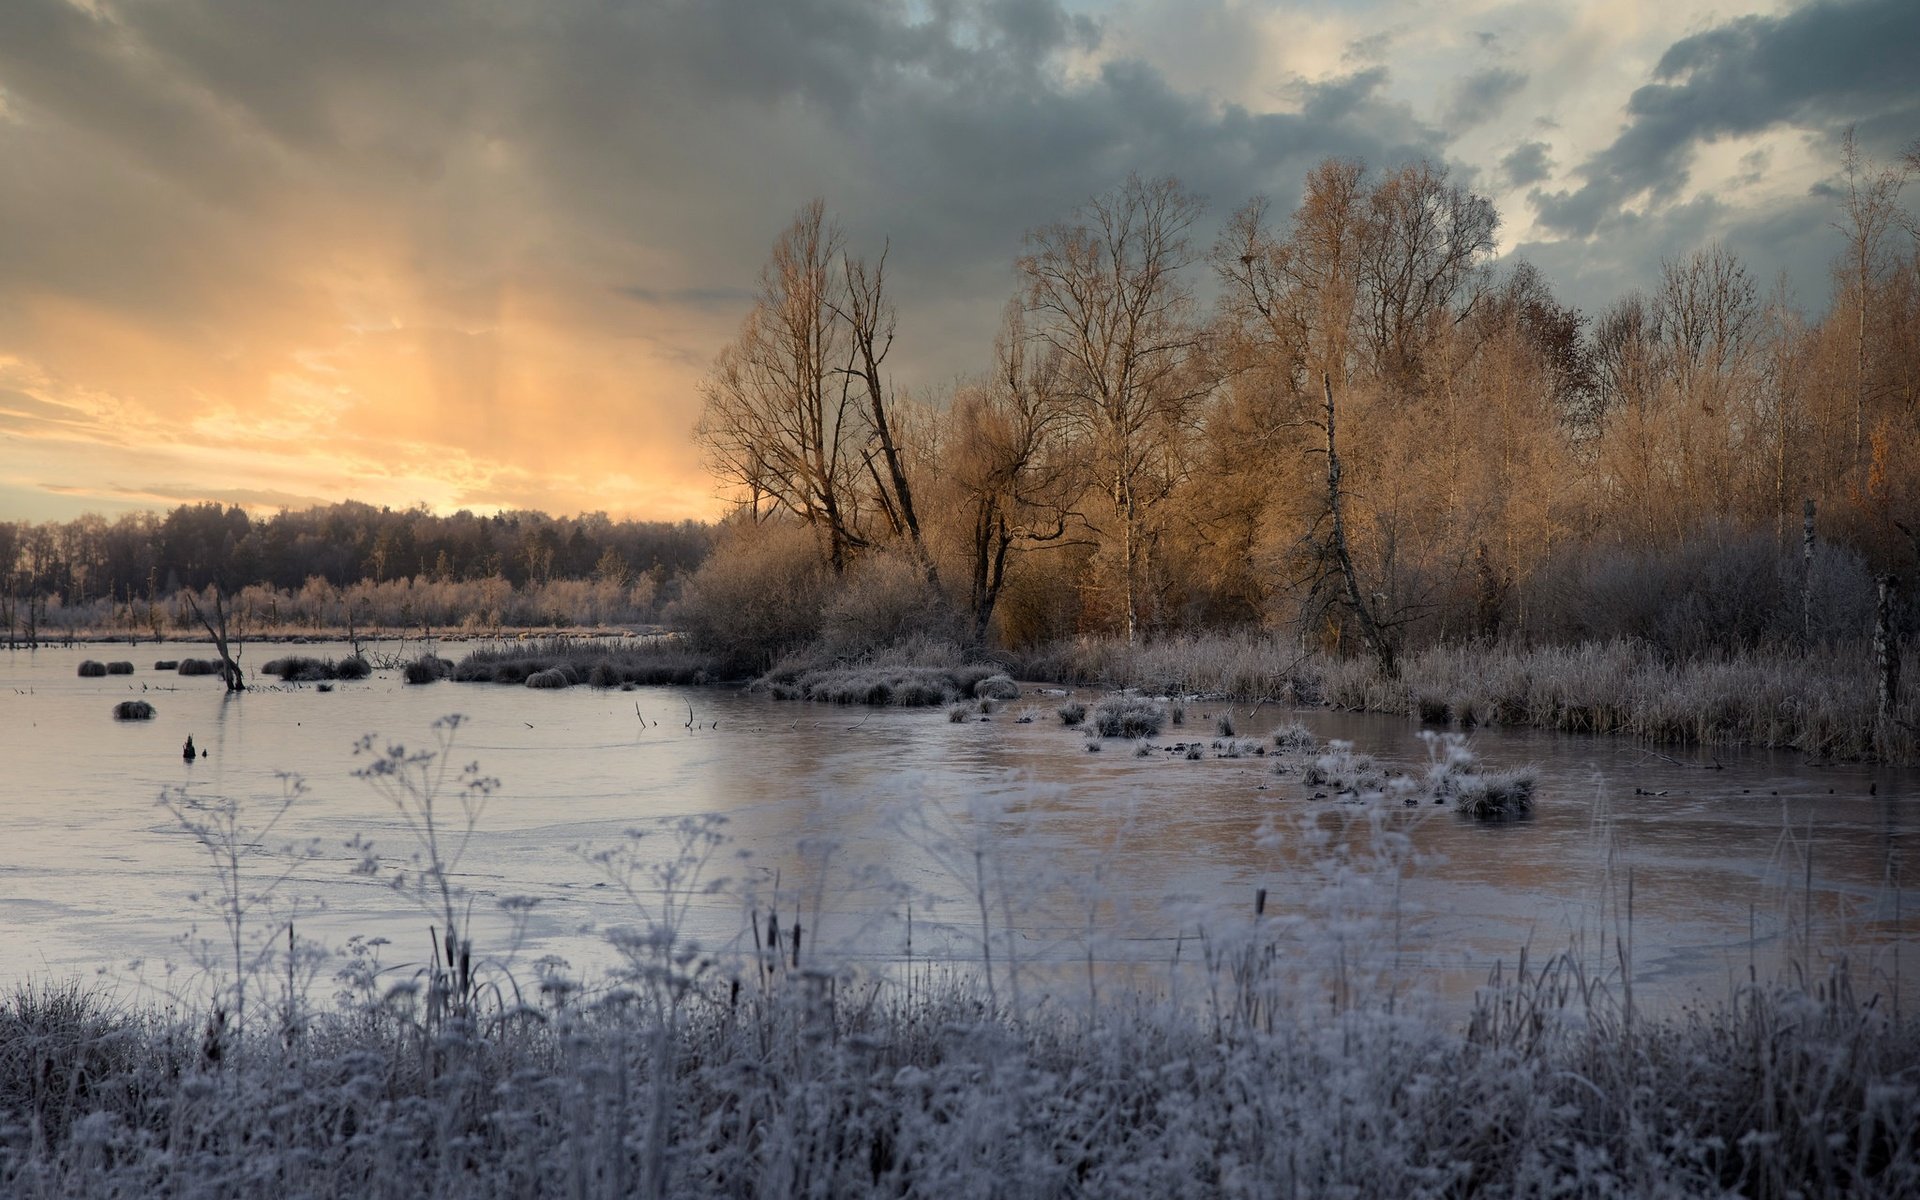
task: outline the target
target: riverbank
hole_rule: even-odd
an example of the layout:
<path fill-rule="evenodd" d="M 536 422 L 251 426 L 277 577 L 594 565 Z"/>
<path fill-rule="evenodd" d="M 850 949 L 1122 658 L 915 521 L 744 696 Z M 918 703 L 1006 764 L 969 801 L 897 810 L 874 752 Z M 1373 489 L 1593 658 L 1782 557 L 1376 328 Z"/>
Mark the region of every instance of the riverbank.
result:
<path fill-rule="evenodd" d="M 1398 678 L 1387 679 L 1370 658 L 1336 658 L 1253 635 L 1175 638 L 1129 646 L 1117 640 L 1078 639 L 1023 656 L 1014 665 L 1019 677 L 1080 686 L 1129 687 L 1160 694 L 1208 694 L 1244 700 L 1402 714 L 1429 725 L 1529 727 L 1627 736 L 1654 744 L 1790 748 L 1822 759 L 1920 762 L 1920 647 L 1905 648 L 1901 676 L 1909 681 L 1888 721 L 1879 719 L 1870 647 L 1862 643 L 1756 650 L 1692 660 L 1668 660 L 1644 645 L 1623 641 L 1566 646 L 1440 645 L 1406 653 Z"/>

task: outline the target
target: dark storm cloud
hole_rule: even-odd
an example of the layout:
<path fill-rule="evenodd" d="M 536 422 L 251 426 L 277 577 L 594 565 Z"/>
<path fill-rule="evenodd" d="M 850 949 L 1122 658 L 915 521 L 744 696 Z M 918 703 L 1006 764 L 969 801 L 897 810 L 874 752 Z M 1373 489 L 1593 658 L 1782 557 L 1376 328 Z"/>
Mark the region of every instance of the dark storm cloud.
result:
<path fill-rule="evenodd" d="M 1455 133 L 1483 123 L 1500 112 L 1508 100 L 1526 84 L 1529 78 L 1526 73 L 1508 68 L 1490 67 L 1463 78 L 1455 87 L 1445 118 L 1449 131 Z"/>
<path fill-rule="evenodd" d="M 1697 144 L 1789 124 L 1828 134 L 1856 121 L 1869 148 L 1894 150 L 1920 126 L 1920 4 L 1912 0 L 1855 0 L 1845 3 L 1813 3 L 1776 17 L 1747 16 L 1674 43 L 1654 69 L 1654 82 L 1637 90 L 1629 100 L 1628 121 L 1616 141 L 1578 168 L 1584 183 L 1575 191 L 1533 195 L 1543 226 L 1567 234 L 1584 237 L 1614 219 L 1620 207 L 1646 194 L 1657 204 L 1673 199 L 1687 184 L 1689 156 Z"/>
<path fill-rule="evenodd" d="M 1500 164 L 1502 175 L 1509 186 L 1518 188 L 1539 182 L 1548 177 L 1553 165 L 1548 153 L 1550 148 L 1546 142 L 1530 141 L 1521 144 L 1502 158 Z"/>

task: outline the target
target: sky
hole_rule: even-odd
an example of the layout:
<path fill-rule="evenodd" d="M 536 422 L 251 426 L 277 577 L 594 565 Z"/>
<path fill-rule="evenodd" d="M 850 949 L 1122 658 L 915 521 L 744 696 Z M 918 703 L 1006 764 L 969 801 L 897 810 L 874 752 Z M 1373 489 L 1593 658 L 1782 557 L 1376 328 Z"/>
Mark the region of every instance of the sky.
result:
<path fill-rule="evenodd" d="M 1344 0 L 915 0 L 5 0 L 0 3 L 0 519 L 48 520 L 213 499 L 263 512 L 346 499 L 447 511 L 529 508 L 677 520 L 724 510 L 692 439 L 702 375 L 745 315 L 770 244 L 807 200 L 821 196 L 863 254 L 889 245 L 888 280 L 900 313 L 895 384 L 929 399 L 984 363 L 1026 231 L 1060 219 L 1133 173 L 1178 176 L 1220 220 L 1257 193 L 1290 212 L 1308 169 L 1330 155 L 1387 167 L 1424 156 L 1498 204 L 1501 258 L 1533 261 L 1564 299 L 1590 312 L 1657 277 L 1660 259 L 1722 239 L 1766 285 L 1783 274 L 1800 306 L 1818 312 L 1828 291 L 1840 133 L 1852 125 L 1866 151 L 1891 161 L 1920 131 L 1920 2 L 1901 0 L 1726 5 L 1689 0 Z"/>

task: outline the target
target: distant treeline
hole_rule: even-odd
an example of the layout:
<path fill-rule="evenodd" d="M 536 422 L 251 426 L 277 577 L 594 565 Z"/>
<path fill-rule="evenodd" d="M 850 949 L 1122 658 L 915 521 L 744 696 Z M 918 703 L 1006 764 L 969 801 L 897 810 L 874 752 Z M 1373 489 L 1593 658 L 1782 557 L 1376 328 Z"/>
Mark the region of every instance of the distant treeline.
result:
<path fill-rule="evenodd" d="M 557 518 L 538 512 L 436 515 L 422 508 L 399 510 L 349 502 L 254 518 L 240 508 L 212 503 L 180 506 L 167 513 L 134 512 L 112 521 L 92 513 L 67 522 L 0 522 L 0 603 L 9 629 L 168 629 L 191 624 L 179 594 L 219 585 L 259 627 L 320 628 L 359 624 L 398 626 L 592 624 L 604 620 L 654 619 L 676 592 L 679 579 L 702 563 L 714 536 L 709 526 L 695 522 L 613 521 L 604 512 Z"/>

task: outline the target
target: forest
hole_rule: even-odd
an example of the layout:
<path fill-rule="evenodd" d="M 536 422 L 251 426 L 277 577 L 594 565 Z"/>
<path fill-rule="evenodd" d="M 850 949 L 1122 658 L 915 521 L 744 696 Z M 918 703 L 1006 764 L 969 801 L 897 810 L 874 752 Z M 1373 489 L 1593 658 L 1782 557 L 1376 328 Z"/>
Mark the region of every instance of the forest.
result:
<path fill-rule="evenodd" d="M 885 246 L 858 253 L 817 200 L 775 242 L 750 311 L 707 377 L 699 435 L 714 473 L 741 498 L 681 607 L 689 627 L 766 662 L 825 636 L 844 655 L 920 630 L 1019 649 L 1093 635 L 1127 644 L 1256 629 L 1310 652 L 1371 657 L 1392 676 L 1402 655 L 1447 644 L 1565 645 L 1625 639 L 1666 661 L 1867 639 L 1884 582 L 1904 624 L 1920 549 L 1920 241 L 1900 191 L 1920 160 L 1873 162 L 1847 137 L 1837 149 L 1832 272 L 1824 312 L 1810 317 L 1785 284 L 1757 280 L 1727 246 L 1709 243 L 1660 262 L 1655 285 L 1587 314 L 1565 304 L 1532 265 L 1493 257 L 1500 218 L 1492 203 L 1427 161 L 1378 170 L 1348 159 L 1320 163 L 1290 212 L 1258 197 L 1227 215 L 1210 245 L 1205 203 L 1173 178 L 1137 178 L 1026 236 L 999 335 L 975 376 L 945 393 L 902 395 L 888 375 L 888 355 L 910 329 L 888 300 Z M 773 579 L 784 602 L 776 613 L 753 603 Z"/>

